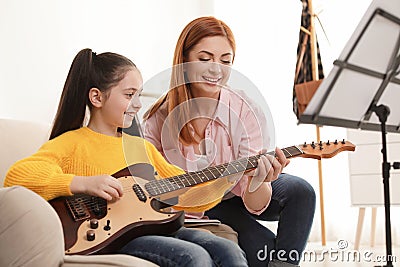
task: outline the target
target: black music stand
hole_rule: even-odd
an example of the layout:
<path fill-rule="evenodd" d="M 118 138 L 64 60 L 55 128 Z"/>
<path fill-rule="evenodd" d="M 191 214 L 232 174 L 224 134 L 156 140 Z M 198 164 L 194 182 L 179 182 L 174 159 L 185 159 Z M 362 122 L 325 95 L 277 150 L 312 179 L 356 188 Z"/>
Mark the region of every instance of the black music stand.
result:
<path fill-rule="evenodd" d="M 300 123 L 335 126 L 382 132 L 382 152 L 383 156 L 382 173 L 384 188 L 385 222 L 386 238 L 386 266 L 393 266 L 392 261 L 391 225 L 390 218 L 390 194 L 389 187 L 390 167 L 399 168 L 400 163 L 395 161 L 392 165 L 387 162 L 386 132 L 400 133 L 400 0 L 375 0 L 369 7 L 338 59 L 334 63 L 333 69 L 317 90 L 303 114 L 298 118 Z"/>

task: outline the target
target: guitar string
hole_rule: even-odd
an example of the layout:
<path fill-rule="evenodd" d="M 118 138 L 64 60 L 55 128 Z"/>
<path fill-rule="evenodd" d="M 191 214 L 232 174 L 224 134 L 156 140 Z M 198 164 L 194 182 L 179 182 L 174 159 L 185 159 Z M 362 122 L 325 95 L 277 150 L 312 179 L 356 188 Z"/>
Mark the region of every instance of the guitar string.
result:
<path fill-rule="evenodd" d="M 238 160 L 234 162 L 241 165 L 236 166 L 232 163 L 228 163 L 214 167 L 207 168 L 196 172 L 190 172 L 179 176 L 183 178 L 189 177 L 193 180 L 194 184 L 193 185 L 196 185 L 200 182 L 205 182 L 199 174 L 199 173 L 203 173 L 206 177 L 207 175 L 203 172 L 207 172 L 213 175 L 212 179 L 207 179 L 207 182 L 216 179 L 220 177 L 224 177 L 242 171 L 256 167 L 257 165 L 256 159 L 257 159 L 262 155 L 257 155 L 252 157 Z M 177 180 L 183 185 L 179 186 L 177 183 L 176 176 L 163 179 L 150 181 L 147 183 L 155 183 L 161 186 L 151 188 L 154 190 L 159 192 L 155 194 L 158 195 L 170 192 L 184 188 L 192 186 L 190 182 L 187 184 L 183 183 L 181 179 Z M 71 196 L 71 201 L 75 200 L 89 208 L 102 208 L 107 207 L 107 203 L 103 204 L 104 205 L 98 203 L 97 197 L 87 195 L 75 197 Z M 123 187 L 123 193 L 132 192 L 136 193 L 131 185 Z M 228 168 L 231 167 L 235 170 L 231 173 Z M 196 180 L 193 175 L 197 176 L 200 181 Z M 218 172 L 215 176 L 213 171 Z M 134 184 L 138 184 L 135 180 Z M 133 181 L 134 179 L 132 176 L 131 178 Z M 94 201 L 93 198 L 97 198 Z M 142 191 L 144 189 L 141 187 Z M 79 200 L 75 199 L 79 198 Z M 242 168 L 244 169 L 237 169 Z"/>
<path fill-rule="evenodd" d="M 85 195 L 80 198 L 79 196 L 71 196 L 71 201 L 76 201 L 80 204 L 69 208 L 73 214 L 75 211 L 78 216 L 79 211 L 72 208 L 80 208 L 91 209 L 92 213 L 96 212 L 92 209 L 103 209 L 108 207 L 109 203 L 103 199 L 99 197 Z M 228 171 L 228 175 L 230 174 L 228 168 L 233 167 L 238 174 L 239 170 L 231 163 L 227 163 L 219 166 L 224 166 L 219 169 L 214 166 L 212 170 L 209 168 L 199 171 L 185 174 L 180 176 L 186 177 L 188 176 L 193 179 L 195 185 L 197 181 L 191 175 L 196 175 L 200 180 L 200 182 L 204 182 L 199 174 L 207 171 L 213 175 L 213 179 L 219 178 L 217 175 L 216 177 L 212 171 L 213 169 L 219 172 L 221 176 L 219 177 L 227 176 L 222 174 L 226 171 Z M 156 181 L 166 181 L 170 184 L 165 184 L 160 187 L 165 191 L 165 186 L 169 192 L 176 190 L 176 187 L 172 188 L 173 190 L 168 186 L 172 184 L 175 186 L 178 186 L 178 189 L 182 187 L 173 182 L 178 182 L 174 178 L 179 177 L 178 176 L 157 180 Z M 286 157 L 291 157 L 299 155 L 305 153 L 297 147 L 293 146 L 282 150 L 284 151 Z M 240 163 L 241 167 L 246 168 L 242 171 L 253 168 L 258 165 L 251 164 L 251 159 L 257 159 L 262 155 L 256 155 L 251 157 L 243 159 L 248 163 L 244 165 L 242 164 L 243 158 L 234 162 Z M 134 191 L 137 196 L 137 194 L 131 186 L 123 187 L 123 192 L 125 193 Z M 185 187 L 191 186 L 190 181 L 188 186 L 184 184 L 181 180 L 177 180 Z M 266 154 L 275 155 L 274 151 L 265 153 Z M 289 149 L 294 149 L 296 150 L 291 152 L 290 154 Z M 249 169 L 248 166 L 249 162 L 251 165 Z M 83 204 L 86 206 L 84 207 L 80 206 Z M 291 154 L 296 151 L 295 155 Z M 149 181 L 149 183 L 155 181 Z M 160 190 L 162 189 L 158 188 L 159 192 Z M 135 184 L 137 184 L 135 180 Z M 138 196 L 139 202 L 140 200 Z"/>
<path fill-rule="evenodd" d="M 159 186 L 156 191 L 159 191 L 159 195 L 167 193 L 192 186 L 190 185 L 192 184 L 186 185 L 181 181 L 180 181 L 183 186 L 180 186 L 175 183 L 170 181 L 171 180 L 163 179 L 157 180 L 149 182 L 159 182 L 159 184 L 165 184 Z M 89 208 L 95 207 L 98 208 L 103 208 L 107 205 L 101 205 L 91 198 L 98 198 L 93 196 L 87 195 L 83 196 L 76 196 L 81 199 L 79 199 L 79 203 L 83 204 Z M 213 174 L 214 178 L 217 178 L 225 176 L 224 173 L 228 168 L 229 164 L 228 163 L 226 168 L 220 170 L 219 171 L 217 167 L 212 169 L 217 170 L 220 176 L 219 177 L 214 175 Z M 133 189 L 131 185 L 123 187 L 123 193 L 132 192 L 132 191 L 136 194 Z M 195 173 L 188 173 L 180 176 L 188 176 L 192 178 L 196 186 L 196 180 L 191 176 Z M 240 171 L 233 166 L 230 167 L 235 168 L 236 174 Z M 74 198 L 75 197 L 71 196 L 70 198 L 73 202 Z M 136 181 L 132 181 L 136 184 L 140 186 Z M 250 161 L 251 167 L 255 167 L 254 166 Z M 231 174 L 228 169 L 228 175 Z M 133 180 L 135 179 L 132 176 L 131 178 Z M 244 166 L 242 163 L 241 165 L 243 168 Z M 174 178 L 173 176 L 169 178 Z M 140 188 L 144 191 L 142 187 Z M 204 170 L 201 171 L 204 173 Z M 209 171 L 211 173 L 213 172 Z M 195 172 L 198 173 L 200 172 Z M 211 180 L 206 180 L 209 181 Z"/>
<path fill-rule="evenodd" d="M 93 209 L 104 209 L 100 212 L 104 212 L 106 213 L 108 205 L 112 204 L 103 199 L 102 198 L 88 195 L 83 195 L 82 197 L 76 196 L 67 197 L 68 200 L 71 199 L 71 201 L 75 200 L 76 201 L 78 197 L 79 199 L 77 202 L 80 204 L 74 206 L 72 202 L 72 206 L 72 208 L 69 204 L 69 209 L 73 214 L 74 218 L 76 215 L 77 217 L 84 212 L 85 216 L 87 216 L 88 210 L 89 208 L 93 214 L 97 212 Z M 282 149 L 286 157 L 291 157 L 300 155 L 305 153 L 302 150 L 295 146 Z M 167 186 L 172 184 L 171 183 L 180 188 L 180 186 L 174 183 L 178 181 L 185 187 L 191 186 L 192 184 L 186 185 L 180 180 L 175 180 L 175 178 L 180 176 L 173 177 L 157 180 L 156 181 L 166 181 L 170 182 L 161 187 L 165 190 L 163 187 L 167 187 L 167 190 L 173 191 L 177 189 L 172 190 Z M 191 177 L 196 184 L 196 180 L 190 175 L 196 175 L 200 178 L 201 182 L 204 182 L 199 174 L 207 171 L 213 175 L 213 179 L 219 178 L 219 176 L 215 176 L 213 172 L 208 169 L 196 172 L 188 173 L 184 175 L 179 175 L 185 177 L 185 175 L 190 174 L 189 177 Z M 226 163 L 228 164 L 224 164 L 225 169 L 221 168 L 222 173 L 216 168 L 213 169 L 218 171 L 222 177 L 227 176 L 222 174 L 227 170 L 229 175 L 228 167 L 233 167 L 237 174 L 238 170 L 230 163 Z M 130 186 L 126 187 L 126 186 L 122 188 L 124 193 L 133 191 L 137 195 L 133 187 Z M 257 159 L 262 155 L 258 155 L 250 157 L 256 159 Z M 268 152 L 264 154 L 274 155 L 274 152 Z M 86 217 L 83 219 L 92 218 L 92 216 L 89 212 L 89 217 Z M 296 149 L 291 153 L 289 151 L 289 149 Z M 251 163 L 249 158 L 247 158 L 247 163 Z M 241 159 L 236 161 L 239 162 L 244 159 Z M 147 183 L 154 182 L 155 181 L 150 181 Z M 344 145 L 344 139 L 342 143 Z M 247 164 L 245 168 L 247 170 Z M 83 203 L 85 206 L 81 206 Z M 157 189 L 160 191 L 160 188 Z M 292 154 L 294 152 L 296 154 Z M 135 184 L 137 184 L 135 180 Z M 140 200 L 138 196 L 139 202 Z M 79 210 L 75 209 L 78 208 Z"/>
<path fill-rule="evenodd" d="M 180 176 L 191 177 L 189 178 L 193 179 L 194 185 L 204 182 L 203 177 L 198 174 L 203 173 L 206 171 L 213 175 L 212 180 L 232 174 L 247 170 L 253 168 L 257 167 L 257 163 L 253 161 L 260 158 L 262 154 L 240 159 L 233 162 L 224 164 L 217 167 L 206 168 L 206 169 L 195 172 L 188 173 Z M 181 186 L 177 184 L 176 176 L 158 180 L 156 180 L 160 186 L 164 181 L 164 184 L 157 188 L 160 193 L 161 194 L 170 192 L 191 186 L 190 181 L 188 185 L 182 182 L 182 180 L 177 180 L 182 184 Z M 93 201 L 98 201 L 96 196 L 96 200 L 88 199 L 93 197 L 88 195 L 83 197 L 83 199 L 79 199 L 79 203 L 84 205 L 89 208 L 103 208 L 107 207 L 108 203 L 102 204 L 97 203 Z M 294 146 L 283 149 L 284 152 L 287 157 L 293 157 L 293 154 L 288 151 L 290 149 L 295 149 L 297 154 L 302 151 L 295 146 Z M 123 187 L 123 193 L 131 192 L 135 190 L 130 186 L 128 187 Z M 237 167 L 244 168 L 245 169 L 237 169 L 233 163 L 242 165 Z M 214 176 L 213 170 L 219 172 L 220 176 Z M 234 167 L 234 172 L 230 173 L 228 169 L 230 167 Z M 265 153 L 266 154 L 275 155 L 274 151 Z M 196 180 L 192 175 L 196 175 L 201 181 Z M 71 196 L 71 200 L 76 200 L 76 197 Z M 224 174 L 226 170 L 229 174 Z M 252 160 L 255 165 L 251 164 Z M 251 166 L 247 166 L 250 162 Z M 147 183 L 154 182 L 154 181 L 150 181 Z M 210 179 L 206 180 L 210 182 Z M 217 168 L 221 168 L 220 170 Z M 170 186 L 174 186 L 171 188 Z M 165 183 L 168 182 L 168 184 Z"/>
<path fill-rule="evenodd" d="M 217 166 L 211 167 L 195 172 L 191 172 L 182 176 L 185 178 L 184 176 L 191 178 L 195 184 L 203 183 L 205 178 L 207 182 L 208 181 L 218 178 L 222 176 L 226 176 L 253 168 L 257 167 L 257 162 L 254 160 L 259 159 L 260 155 L 256 155 L 248 158 L 243 158 L 232 162 Z M 171 178 L 166 178 L 164 185 L 160 185 L 163 187 L 173 186 L 173 189 L 191 186 L 190 182 L 187 184 L 183 183 L 179 178 L 179 175 Z M 298 147 L 293 146 L 284 150 L 285 155 L 288 157 L 293 157 L 293 153 L 298 155 L 301 154 L 301 150 L 298 149 Z M 206 172 L 212 175 L 211 179 L 206 176 L 210 176 L 204 173 Z M 296 149 L 291 154 L 288 150 L 290 150 Z M 233 168 L 234 169 L 231 174 L 229 168 Z M 274 154 L 274 152 L 269 152 L 265 154 Z M 155 182 L 149 182 L 150 185 Z M 200 181 L 196 181 L 196 179 L 200 179 Z M 179 185 L 178 182 L 182 184 L 182 186 Z M 169 184 L 165 184 L 168 182 Z"/>
<path fill-rule="evenodd" d="M 243 158 L 230 163 L 223 164 L 218 167 L 214 166 L 200 171 L 187 173 L 179 176 L 190 177 L 193 181 L 195 186 L 196 185 L 205 181 L 201 178 L 205 178 L 198 175 L 201 173 L 207 172 L 213 175 L 212 180 L 218 178 L 226 176 L 253 168 L 255 168 L 257 164 L 254 160 L 259 158 L 262 154 L 261 155 L 257 155 L 246 158 Z M 160 187 L 157 188 L 160 194 L 169 192 L 192 186 L 190 183 L 187 185 L 180 180 L 178 180 L 182 185 L 177 184 L 176 176 L 163 179 L 150 181 L 147 183 L 157 182 L 162 185 L 160 190 Z M 289 158 L 294 156 L 287 150 L 295 148 L 298 154 L 299 150 L 296 146 L 284 148 L 284 152 Z M 131 186 L 123 188 L 123 193 L 130 192 L 133 190 Z M 234 168 L 234 172 L 230 173 L 228 167 Z M 90 203 L 90 199 L 86 201 L 82 201 L 80 202 L 86 204 Z M 196 180 L 192 175 L 196 175 L 201 181 Z M 215 176 L 213 171 L 218 171 L 219 175 Z M 274 155 L 274 152 L 268 152 L 263 154 L 268 154 Z M 240 164 L 240 166 L 236 166 L 232 163 Z M 245 169 L 239 169 L 235 167 L 243 168 Z M 171 189 L 170 185 L 174 186 Z M 254 164 L 251 163 L 252 159 Z M 211 180 L 209 179 L 208 178 L 207 182 Z M 248 164 L 242 164 L 246 162 Z M 98 205 L 96 202 L 94 205 Z M 161 190 L 164 191 L 166 192 L 161 192 Z M 89 195 L 85 198 L 90 197 Z M 248 165 L 250 162 L 250 166 Z M 229 172 L 226 174 L 225 172 Z"/>
<path fill-rule="evenodd" d="M 103 208 L 107 207 L 109 203 L 108 202 L 103 204 L 100 203 L 107 200 L 100 197 L 94 196 L 86 195 L 84 196 L 73 196 L 67 197 L 69 201 L 70 201 L 85 205 L 85 207 L 90 209 L 97 208 Z M 130 187 L 123 187 L 123 193 L 132 193 L 132 192 L 137 196 L 133 189 L 129 186 Z M 148 198 L 150 196 L 146 195 L 147 199 Z M 94 198 L 96 199 L 91 199 Z M 140 202 L 139 198 L 138 199 Z"/>

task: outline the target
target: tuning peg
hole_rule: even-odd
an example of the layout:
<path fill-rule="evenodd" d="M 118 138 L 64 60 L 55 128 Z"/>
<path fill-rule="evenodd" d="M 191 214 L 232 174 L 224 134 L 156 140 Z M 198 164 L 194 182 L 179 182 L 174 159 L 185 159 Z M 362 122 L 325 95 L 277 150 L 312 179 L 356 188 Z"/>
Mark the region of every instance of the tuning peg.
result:
<path fill-rule="evenodd" d="M 307 143 L 305 142 L 304 141 L 303 147 L 307 147 Z"/>
<path fill-rule="evenodd" d="M 319 143 L 320 148 L 321 147 L 322 147 L 323 144 L 321 140 Z"/>
<path fill-rule="evenodd" d="M 335 145 L 338 144 L 337 138 L 334 142 Z"/>
<path fill-rule="evenodd" d="M 326 145 L 330 145 L 330 141 L 328 140 L 326 143 Z"/>
<path fill-rule="evenodd" d="M 343 144 L 345 144 L 345 139 L 344 139 L 340 142 Z"/>

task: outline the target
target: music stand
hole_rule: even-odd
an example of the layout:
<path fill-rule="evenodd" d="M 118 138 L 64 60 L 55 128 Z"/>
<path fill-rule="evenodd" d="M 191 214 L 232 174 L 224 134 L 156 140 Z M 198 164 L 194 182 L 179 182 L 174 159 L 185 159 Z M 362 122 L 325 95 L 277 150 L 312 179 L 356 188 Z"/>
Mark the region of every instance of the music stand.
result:
<path fill-rule="evenodd" d="M 303 114 L 299 118 L 299 123 L 335 126 L 382 132 L 382 152 L 383 156 L 382 171 L 384 190 L 385 219 L 387 266 L 392 266 L 392 253 L 390 215 L 390 205 L 389 178 L 391 165 L 387 161 L 386 132 L 400 133 L 400 27 L 400 0 L 375 0 L 371 4 L 337 60 L 334 61 L 334 66 L 332 70 L 319 87 Z M 395 162 L 392 167 L 399 168 L 400 162 Z"/>

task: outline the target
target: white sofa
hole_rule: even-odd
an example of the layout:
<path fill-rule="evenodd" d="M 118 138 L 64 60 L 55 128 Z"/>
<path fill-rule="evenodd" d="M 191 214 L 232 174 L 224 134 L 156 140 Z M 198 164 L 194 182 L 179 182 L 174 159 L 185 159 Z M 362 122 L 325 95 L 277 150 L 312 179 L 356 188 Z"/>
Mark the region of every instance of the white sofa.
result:
<path fill-rule="evenodd" d="M 32 191 L 19 186 L 3 188 L 4 176 L 11 165 L 16 161 L 33 153 L 48 139 L 49 131 L 49 125 L 37 123 L 7 119 L 0 119 L 0 237 L 0 266 L 4 267 L 11 266 L 56 266 L 69 267 L 88 266 L 92 267 L 111 266 L 130 266 L 151 267 L 158 266 L 150 262 L 127 255 L 96 255 L 92 256 L 64 255 L 64 241 L 61 223 L 56 213 L 49 203 Z"/>

